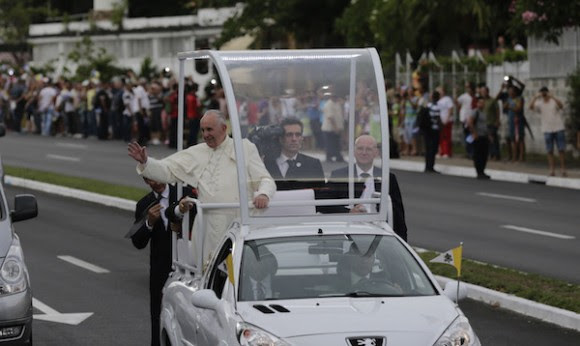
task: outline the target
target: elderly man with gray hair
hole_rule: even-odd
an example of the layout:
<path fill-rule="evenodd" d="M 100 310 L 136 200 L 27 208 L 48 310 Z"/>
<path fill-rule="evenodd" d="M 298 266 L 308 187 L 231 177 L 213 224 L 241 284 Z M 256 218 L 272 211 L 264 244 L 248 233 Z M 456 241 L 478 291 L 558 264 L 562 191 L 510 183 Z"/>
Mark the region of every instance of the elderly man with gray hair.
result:
<path fill-rule="evenodd" d="M 140 175 L 160 182 L 169 183 L 182 182 L 198 189 L 198 199 L 205 203 L 216 203 L 239 202 L 238 186 L 239 182 L 237 171 L 233 140 L 227 136 L 227 127 L 226 120 L 222 113 L 216 110 L 208 110 L 201 119 L 202 136 L 205 142 L 195 145 L 171 155 L 161 160 L 148 157 L 146 149 L 135 142 L 128 144 L 128 154 L 138 162 L 137 171 Z M 265 167 L 254 144 L 244 139 L 243 144 L 244 155 L 246 159 L 246 173 L 248 182 L 240 182 L 247 185 L 249 196 L 257 195 L 253 200 L 254 207 L 259 209 L 266 208 L 276 189 L 275 183 Z M 214 251 L 229 225 L 238 214 L 238 209 L 209 210 L 207 220 L 207 230 L 203 246 L 204 262 L 209 258 L 210 254 Z M 193 206 L 183 200 L 179 206 L 180 212 L 185 213 Z M 193 227 L 194 232 L 199 226 L 195 221 Z"/>

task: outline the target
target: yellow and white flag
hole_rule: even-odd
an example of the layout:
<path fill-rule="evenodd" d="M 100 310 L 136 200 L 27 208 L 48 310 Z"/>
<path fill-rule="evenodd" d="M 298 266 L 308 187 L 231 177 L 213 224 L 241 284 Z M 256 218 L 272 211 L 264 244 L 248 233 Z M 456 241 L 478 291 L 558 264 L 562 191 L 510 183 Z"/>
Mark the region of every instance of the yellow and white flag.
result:
<path fill-rule="evenodd" d="M 429 261 L 431 262 L 448 264 L 455 267 L 457 271 L 457 276 L 461 276 L 462 251 L 462 250 L 462 245 L 447 251 Z"/>
<path fill-rule="evenodd" d="M 228 275 L 228 278 L 232 285 L 234 285 L 234 271 L 233 258 L 231 252 L 227 257 L 225 261 Z"/>

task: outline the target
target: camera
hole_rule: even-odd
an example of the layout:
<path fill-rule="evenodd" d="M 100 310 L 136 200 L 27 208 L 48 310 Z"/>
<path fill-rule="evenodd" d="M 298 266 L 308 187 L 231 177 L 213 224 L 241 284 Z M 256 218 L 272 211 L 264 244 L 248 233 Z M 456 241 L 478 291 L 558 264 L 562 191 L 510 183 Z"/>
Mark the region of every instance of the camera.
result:
<path fill-rule="evenodd" d="M 280 139 L 284 132 L 283 128 L 278 125 L 267 125 L 265 126 L 260 126 L 256 127 L 253 131 L 248 134 L 247 139 L 256 145 L 257 148 L 261 157 L 265 159 L 274 159 L 280 155 L 281 149 Z"/>

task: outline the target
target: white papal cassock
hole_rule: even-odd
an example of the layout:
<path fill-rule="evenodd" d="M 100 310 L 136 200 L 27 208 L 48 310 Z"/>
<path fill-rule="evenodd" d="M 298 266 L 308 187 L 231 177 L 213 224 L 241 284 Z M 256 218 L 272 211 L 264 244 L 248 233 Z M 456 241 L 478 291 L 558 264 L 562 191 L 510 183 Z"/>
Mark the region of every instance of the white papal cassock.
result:
<path fill-rule="evenodd" d="M 145 164 L 138 164 L 137 169 L 138 174 L 159 182 L 172 183 L 180 181 L 198 189 L 198 200 L 204 203 L 223 203 L 239 201 L 238 179 L 233 139 L 227 137 L 215 150 L 203 142 L 160 160 L 149 158 Z M 246 167 L 248 197 L 252 199 L 255 193 L 267 195 L 271 200 L 276 190 L 276 185 L 263 163 L 254 144 L 244 138 L 243 143 Z M 207 224 L 205 239 L 203 246 L 204 262 L 205 264 L 218 245 L 229 225 L 239 214 L 239 209 L 210 210 L 204 213 Z M 192 245 L 195 250 L 195 233 L 199 226 L 196 219 L 193 226 Z"/>

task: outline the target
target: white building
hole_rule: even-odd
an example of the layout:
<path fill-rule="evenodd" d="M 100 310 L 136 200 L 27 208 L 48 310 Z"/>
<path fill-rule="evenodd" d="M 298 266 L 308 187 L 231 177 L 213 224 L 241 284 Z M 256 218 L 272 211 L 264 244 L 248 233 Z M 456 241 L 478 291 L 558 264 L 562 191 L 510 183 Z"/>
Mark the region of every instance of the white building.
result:
<path fill-rule="evenodd" d="M 169 17 L 137 18 L 123 18 L 122 31 L 115 27 L 110 20 L 99 20 L 92 23 L 88 21 L 80 21 L 65 23 L 56 23 L 34 24 L 29 27 L 29 42 L 33 47 L 33 59 L 31 63 L 38 66 L 51 61 L 56 61 L 57 75 L 61 72 L 65 64 L 70 71 L 76 69 L 66 57 L 74 48 L 76 43 L 82 40 L 83 36 L 89 34 L 91 39 L 95 46 L 104 48 L 108 53 L 116 58 L 116 65 L 133 69 L 138 72 L 143 61 L 146 57 L 150 57 L 155 65 L 162 68 L 167 66 L 174 71 L 178 68 L 177 52 L 209 48 L 214 40 L 219 36 L 223 23 L 242 8 L 238 6 L 229 8 L 211 9 L 200 9 L 197 15 L 189 15 Z M 205 63 L 197 63 L 191 62 L 185 65 L 185 75 L 192 75 L 202 86 L 211 76 L 211 71 Z M 95 0 L 94 8 L 103 11 L 111 8 L 113 0 L 103 1 Z"/>

